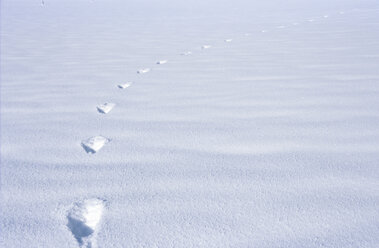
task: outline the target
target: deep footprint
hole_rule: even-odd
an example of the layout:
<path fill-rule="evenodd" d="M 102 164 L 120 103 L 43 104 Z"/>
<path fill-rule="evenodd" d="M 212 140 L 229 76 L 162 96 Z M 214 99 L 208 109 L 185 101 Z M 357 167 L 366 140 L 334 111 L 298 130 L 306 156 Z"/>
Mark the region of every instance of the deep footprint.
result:
<path fill-rule="evenodd" d="M 97 152 L 106 144 L 110 142 L 110 139 L 107 138 L 102 136 L 96 136 L 89 138 L 86 140 L 82 141 L 81 146 L 82 144 L 83 149 L 88 153 L 92 153 L 92 154 Z"/>
<path fill-rule="evenodd" d="M 123 83 L 116 86 L 121 89 L 125 89 L 131 86 L 132 84 L 132 82 L 125 82 L 127 83 Z"/>
<path fill-rule="evenodd" d="M 96 238 L 98 231 L 98 227 L 100 223 L 105 207 L 104 200 L 95 198 L 82 201 L 74 204 L 74 205 L 70 210 L 67 216 L 68 221 L 67 225 L 78 242 L 81 248 L 97 248 Z"/>
<path fill-rule="evenodd" d="M 97 107 L 98 112 L 104 114 L 106 114 L 110 112 L 116 105 L 115 103 L 106 103 L 102 104 L 98 106 Z"/>
<path fill-rule="evenodd" d="M 151 70 L 148 68 L 143 68 L 145 69 L 141 69 L 136 72 L 139 74 L 143 74 L 148 72 Z"/>
<path fill-rule="evenodd" d="M 165 60 L 160 60 L 159 62 L 158 60 L 156 64 L 165 64 L 169 61 Z"/>
<path fill-rule="evenodd" d="M 190 51 L 185 52 L 181 53 L 182 56 L 188 56 L 192 54 L 192 52 Z"/>

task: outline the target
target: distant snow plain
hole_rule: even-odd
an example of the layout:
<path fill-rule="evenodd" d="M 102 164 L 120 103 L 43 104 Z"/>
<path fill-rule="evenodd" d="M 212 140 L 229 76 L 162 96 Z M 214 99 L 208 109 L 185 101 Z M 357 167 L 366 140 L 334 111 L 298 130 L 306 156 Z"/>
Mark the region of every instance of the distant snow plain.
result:
<path fill-rule="evenodd" d="M 284 247 L 377 248 L 379 244 L 379 4 L 376 0 L 346 1 L 339 0 L 197 1 L 45 0 L 42 6 L 40 1 L 4 0 L 1 4 L 1 184 L 0 248 L 63 247 L 257 247 L 261 248 Z M 91 137 L 102 137 L 101 150 L 96 144 L 88 154 L 82 145 L 92 143 Z M 115 103 L 104 111 L 103 103 Z M 136 73 L 147 67 L 149 73 Z"/>

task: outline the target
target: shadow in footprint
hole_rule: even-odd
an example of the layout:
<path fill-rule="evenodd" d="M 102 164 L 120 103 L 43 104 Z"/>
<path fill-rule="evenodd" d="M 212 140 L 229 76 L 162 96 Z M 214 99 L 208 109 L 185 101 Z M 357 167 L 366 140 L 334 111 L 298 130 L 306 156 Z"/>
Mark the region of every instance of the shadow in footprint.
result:
<path fill-rule="evenodd" d="M 94 230 L 89 227 L 84 223 L 81 221 L 76 219 L 69 216 L 68 217 L 68 223 L 67 225 L 71 231 L 81 247 L 85 247 L 87 246 L 83 246 L 86 238 L 87 237 L 94 233 Z"/>
<path fill-rule="evenodd" d="M 96 242 L 96 238 L 98 230 L 99 223 L 100 223 L 105 206 L 104 205 L 104 200 L 95 198 L 93 199 L 88 199 L 81 202 L 75 203 L 69 212 L 67 216 L 68 221 L 67 226 L 70 230 L 79 244 L 80 248 L 93 248 L 97 247 Z"/>

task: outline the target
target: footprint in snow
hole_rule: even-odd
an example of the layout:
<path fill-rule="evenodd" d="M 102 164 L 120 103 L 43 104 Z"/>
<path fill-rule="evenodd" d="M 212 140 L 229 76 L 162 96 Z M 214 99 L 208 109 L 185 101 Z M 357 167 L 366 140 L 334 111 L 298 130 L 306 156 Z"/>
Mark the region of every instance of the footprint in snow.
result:
<path fill-rule="evenodd" d="M 330 17 L 327 15 L 322 16 L 325 18 L 326 18 Z"/>
<path fill-rule="evenodd" d="M 165 60 L 160 60 L 159 62 L 158 60 L 156 64 L 165 64 L 169 61 Z"/>
<path fill-rule="evenodd" d="M 192 54 L 192 52 L 190 51 L 185 52 L 181 53 L 182 56 L 187 56 Z"/>
<path fill-rule="evenodd" d="M 204 49 L 208 49 L 212 47 L 209 45 L 203 45 L 202 47 L 203 51 Z"/>
<path fill-rule="evenodd" d="M 98 112 L 104 114 L 106 114 L 110 112 L 116 105 L 115 103 L 106 103 L 102 104 L 98 106 L 97 107 Z"/>
<path fill-rule="evenodd" d="M 232 39 L 225 39 L 224 41 L 228 43 L 232 42 Z"/>
<path fill-rule="evenodd" d="M 88 153 L 94 154 L 95 153 L 99 151 L 103 146 L 111 141 L 111 140 L 105 137 L 101 136 L 95 136 L 82 141 L 82 143 L 81 144 L 84 150 Z"/>
<path fill-rule="evenodd" d="M 139 74 L 143 74 L 148 72 L 151 70 L 148 68 L 143 68 L 145 69 L 141 69 L 136 72 Z"/>
<path fill-rule="evenodd" d="M 100 199 L 95 198 L 93 199 L 89 199 L 79 202 L 75 203 L 72 208 L 68 212 L 67 217 L 68 221 L 67 225 L 78 242 L 81 248 L 97 248 L 96 239 L 100 223 L 105 207 L 105 201 Z"/>
<path fill-rule="evenodd" d="M 117 87 L 121 89 L 125 89 L 131 86 L 132 84 L 132 82 L 128 82 L 121 84 L 117 85 Z"/>

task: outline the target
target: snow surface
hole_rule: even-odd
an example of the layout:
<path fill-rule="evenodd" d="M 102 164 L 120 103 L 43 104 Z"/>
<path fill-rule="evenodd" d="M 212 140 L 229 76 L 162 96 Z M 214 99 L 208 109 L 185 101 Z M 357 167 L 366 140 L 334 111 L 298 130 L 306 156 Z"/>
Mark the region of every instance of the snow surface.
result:
<path fill-rule="evenodd" d="M 40 1 L 20 0 L 2 0 L 1 7 L 1 186 L 0 247 L 12 248 L 29 247 L 79 247 L 96 240 L 98 247 L 253 247 L 266 248 L 279 247 L 378 248 L 379 239 L 379 2 L 371 0 L 298 0 L 236 1 L 132 0 L 45 0 L 42 6 Z M 82 140 L 99 134 L 112 140 L 95 154 L 87 154 L 81 146 Z M 94 107 L 105 101 L 117 103 L 117 110 L 108 115 L 99 115 Z M 76 230 L 70 217 L 76 215 L 81 225 L 93 231 L 84 234 Z M 135 82 L 126 91 L 114 86 L 123 82 Z M 149 73 L 142 75 L 135 73 L 139 68 L 152 68 Z M 155 64 L 160 57 L 171 61 L 163 66 Z M 86 204 L 90 199 L 103 199 L 101 204 Z M 210 44 L 213 49 L 201 50 L 203 44 Z M 192 51 L 191 56 L 180 56 L 185 51 Z M 225 43 L 224 38 L 233 39 L 233 43 Z"/>

